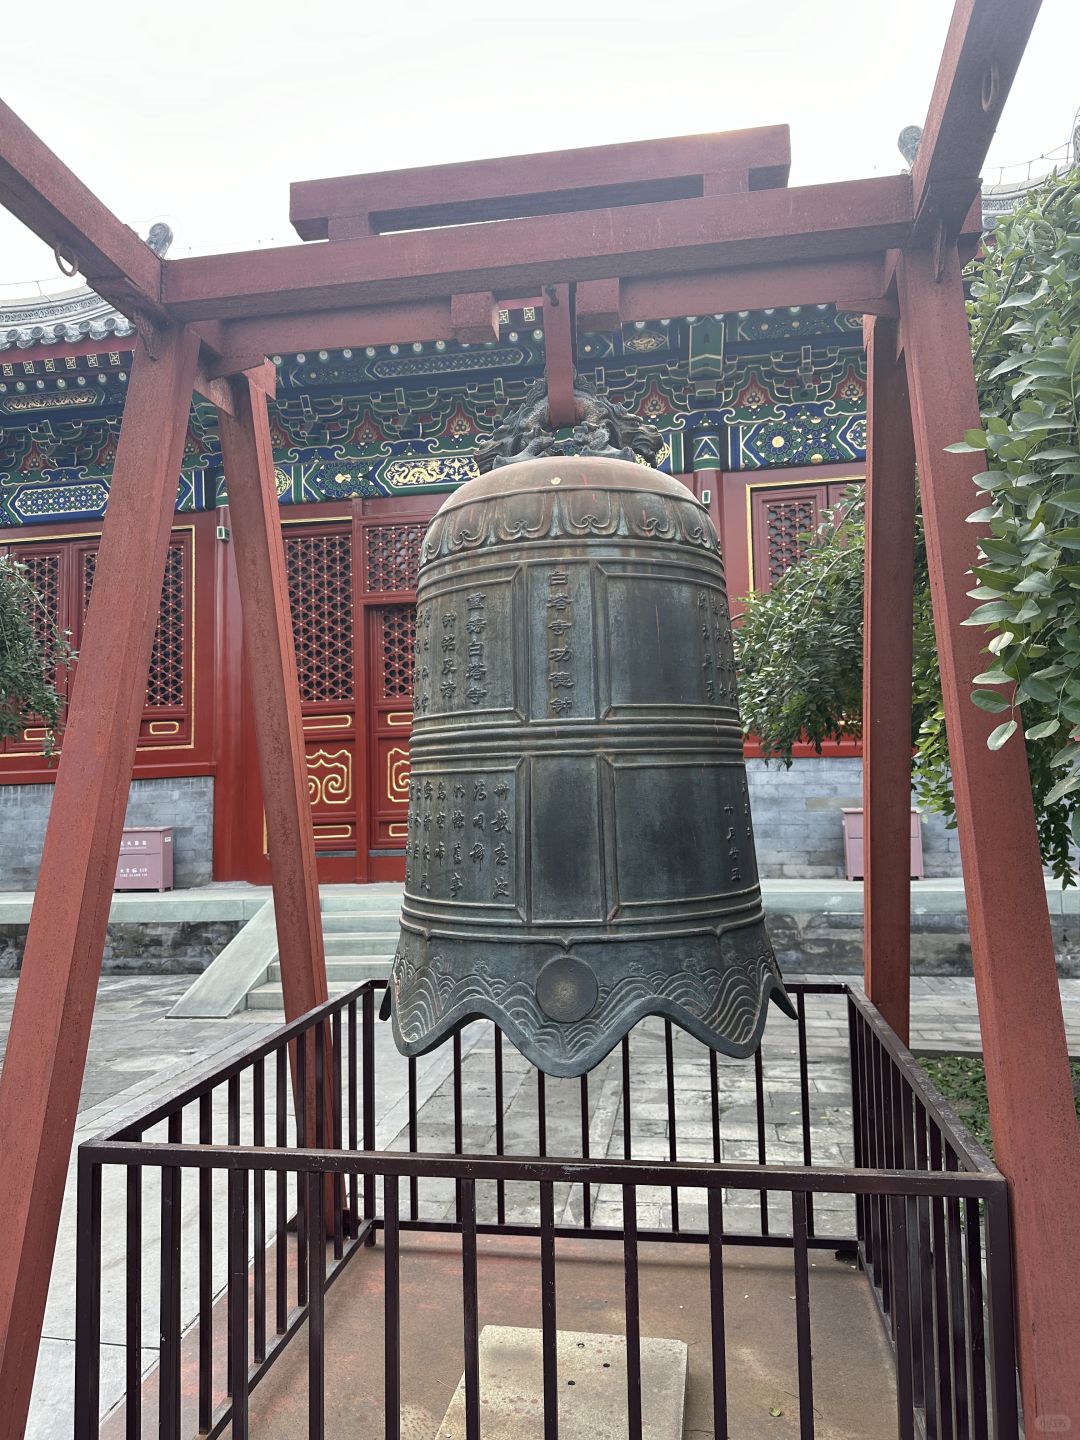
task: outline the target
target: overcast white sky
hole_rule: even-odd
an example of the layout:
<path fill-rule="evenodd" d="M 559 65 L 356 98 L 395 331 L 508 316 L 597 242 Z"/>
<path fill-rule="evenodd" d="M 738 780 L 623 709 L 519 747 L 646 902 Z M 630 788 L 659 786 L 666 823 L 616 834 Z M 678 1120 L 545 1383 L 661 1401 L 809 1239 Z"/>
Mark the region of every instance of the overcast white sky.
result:
<path fill-rule="evenodd" d="M 0 33 L 0 94 L 122 219 L 142 232 L 156 218 L 167 218 L 178 235 L 171 255 L 296 241 L 287 219 L 290 180 L 498 155 L 786 122 L 792 130 L 792 185 L 896 172 L 903 166 L 894 142 L 902 126 L 923 121 L 951 8 L 950 0 L 664 0 L 545 0 L 543 6 L 486 0 L 258 0 L 107 0 L 51 0 L 33 5 L 5 4 Z M 985 170 L 1033 157 L 1066 141 L 1080 98 L 1080 2 L 1046 0 Z M 57 277 L 51 253 L 0 210 L 0 297 Z"/>

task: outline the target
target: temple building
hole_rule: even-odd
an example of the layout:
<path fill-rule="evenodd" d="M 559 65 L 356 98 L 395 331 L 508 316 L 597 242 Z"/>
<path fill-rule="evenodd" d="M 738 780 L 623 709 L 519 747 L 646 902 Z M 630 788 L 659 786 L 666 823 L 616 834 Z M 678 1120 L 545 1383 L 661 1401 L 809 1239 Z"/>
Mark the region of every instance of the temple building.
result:
<path fill-rule="evenodd" d="M 544 304 L 521 304 L 498 311 L 498 339 L 476 344 L 451 340 L 272 356 L 279 377 L 271 427 L 307 738 L 309 785 L 321 877 L 325 882 L 403 879 L 416 575 L 422 535 L 444 495 L 476 473 L 472 451 L 544 370 Z M 865 368 L 860 317 L 816 307 L 666 319 L 578 337 L 578 372 L 660 428 L 665 438 L 660 468 L 677 476 L 707 505 L 721 534 L 731 597 L 769 587 L 799 555 L 799 539 L 848 484 L 862 479 L 865 453 Z M 175 826 L 176 884 L 269 880 L 269 869 L 253 731 L 254 697 L 247 682 L 219 443 L 212 408 L 198 400 L 191 414 L 128 819 L 130 824 Z M 132 325 L 88 289 L 0 308 L 0 545 L 27 566 L 51 618 L 80 642 L 133 350 L 138 342 Z M 858 749 L 848 742 L 822 759 L 807 752 L 789 773 L 749 757 L 762 873 L 824 877 L 844 874 L 840 808 L 861 803 Z M 32 888 L 56 766 L 42 755 L 43 731 L 31 726 L 0 751 L 0 889 Z M 958 873 L 954 841 L 937 822 L 923 827 L 928 873 Z"/>

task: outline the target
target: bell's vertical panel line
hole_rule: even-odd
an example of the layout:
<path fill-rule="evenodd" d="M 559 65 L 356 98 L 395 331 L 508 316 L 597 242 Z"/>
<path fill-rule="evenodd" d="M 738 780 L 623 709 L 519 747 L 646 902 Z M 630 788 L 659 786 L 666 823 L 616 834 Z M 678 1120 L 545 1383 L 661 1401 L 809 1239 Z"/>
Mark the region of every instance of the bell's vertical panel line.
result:
<path fill-rule="evenodd" d="M 996 1162 L 1009 1181 L 1013 1214 L 1021 1381 L 1028 1434 L 1049 1433 L 1080 1425 L 1080 1148 L 1062 1010 L 1025 750 L 1019 738 L 993 753 L 985 744 L 994 720 L 970 700 L 973 676 L 985 666 L 985 631 L 962 624 L 973 608 L 967 594 L 980 528 L 966 522 L 977 501 L 971 476 L 985 465 L 983 458 L 945 451 L 980 420 L 958 255 L 950 250 L 939 280 L 929 252 L 905 253 L 898 269 L 898 283 L 941 675 Z"/>
<path fill-rule="evenodd" d="M 912 730 L 912 642 L 915 493 L 914 443 L 904 367 L 896 358 L 897 328 L 895 321 L 869 316 L 865 322 L 868 376 L 868 410 L 863 695 L 864 920 L 864 990 L 906 1045 L 909 1033 L 910 916 L 910 823 Z"/>
<path fill-rule="evenodd" d="M 184 327 L 159 330 L 153 350 L 141 345 L 133 363 L 79 664 L 61 755 L 0 1086 L 0 1209 L 6 1236 L 0 1251 L 0 1440 L 18 1440 L 25 1428 L 74 1129 L 155 630 L 198 353 L 198 339 Z"/>

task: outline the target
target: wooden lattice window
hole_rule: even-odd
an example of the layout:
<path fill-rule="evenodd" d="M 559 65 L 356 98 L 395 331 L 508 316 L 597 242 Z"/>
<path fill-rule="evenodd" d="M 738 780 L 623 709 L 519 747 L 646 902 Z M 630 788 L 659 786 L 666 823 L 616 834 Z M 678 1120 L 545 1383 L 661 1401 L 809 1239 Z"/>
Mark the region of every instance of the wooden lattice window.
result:
<path fill-rule="evenodd" d="M 797 563 L 804 551 L 804 539 L 816 526 L 822 503 L 819 492 L 816 488 L 805 493 L 771 493 L 763 496 L 755 526 L 756 551 L 755 580 L 759 588 L 768 589 L 793 565 Z"/>
<path fill-rule="evenodd" d="M 55 550 L 24 553 L 14 552 L 12 557 L 25 567 L 26 578 L 37 591 L 41 604 L 32 607 L 29 618 L 35 641 L 42 653 L 47 653 L 52 648 L 54 628 L 63 628 L 63 617 L 61 605 L 61 553 Z"/>
<path fill-rule="evenodd" d="M 416 590 L 421 548 L 428 523 L 419 523 L 366 526 L 366 587 L 369 592 L 395 592 Z"/>
<path fill-rule="evenodd" d="M 145 704 L 147 709 L 181 709 L 185 703 L 186 644 L 185 640 L 186 582 L 185 548 L 181 542 L 173 542 L 167 552 L 158 620 L 150 663 Z M 81 590 L 83 616 L 88 608 L 96 570 L 97 550 L 83 552 Z"/>
<path fill-rule="evenodd" d="M 390 606 L 381 611 L 381 699 L 411 698 L 412 693 L 414 653 L 416 633 L 416 614 L 415 605 Z"/>
<path fill-rule="evenodd" d="M 846 492 L 855 479 L 821 484 L 797 484 L 784 487 L 756 486 L 751 487 L 751 533 L 753 564 L 752 585 L 758 591 L 768 591 L 805 552 L 805 537 L 814 532 L 822 521 L 824 511 L 840 505 Z"/>
<path fill-rule="evenodd" d="M 286 536 L 285 549 L 299 682 L 303 701 L 310 703 L 351 701 L 354 691 L 352 576 L 352 538 L 348 531 L 323 534 Z"/>

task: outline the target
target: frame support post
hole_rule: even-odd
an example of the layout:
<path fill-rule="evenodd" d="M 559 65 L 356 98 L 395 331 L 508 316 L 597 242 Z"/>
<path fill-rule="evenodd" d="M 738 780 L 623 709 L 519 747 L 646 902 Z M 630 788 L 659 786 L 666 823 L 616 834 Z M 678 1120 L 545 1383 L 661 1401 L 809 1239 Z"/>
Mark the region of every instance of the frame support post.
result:
<path fill-rule="evenodd" d="M 134 763 L 198 353 L 198 339 L 185 328 L 165 328 L 158 332 L 155 358 L 142 346 L 133 363 L 70 715 L 66 727 L 0 1087 L 0 1208 L 6 1234 L 0 1252 L 0 1440 L 18 1440 L 25 1428 L 86 1057 L 132 768 Z"/>
<path fill-rule="evenodd" d="M 291 1022 L 328 998 L 312 818 L 308 794 L 302 715 L 265 391 L 246 373 L 232 381 L 236 415 L 217 411 L 241 603 L 243 633 L 255 695 L 254 715 L 268 839 L 285 1014 Z"/>
<path fill-rule="evenodd" d="M 977 628 L 962 626 L 972 606 L 966 595 L 979 530 L 966 521 L 977 500 L 970 478 L 983 462 L 969 455 L 947 453 L 944 448 L 980 422 L 958 254 L 950 248 L 936 280 L 934 260 L 927 251 L 907 252 L 900 261 L 898 279 L 949 749 L 954 787 L 992 1128 L 998 1165 L 1010 1182 L 1014 1226 L 1019 1348 L 1027 1433 L 1065 1429 L 1080 1418 L 1080 1149 L 1057 973 L 1024 746 L 1017 740 L 992 753 L 985 743 L 994 721 L 970 700 L 971 681 L 984 664 L 984 637 Z"/>
<path fill-rule="evenodd" d="M 868 440 L 867 444 L 863 704 L 864 901 L 864 986 L 867 994 L 906 1045 L 909 1033 L 910 914 L 910 842 L 913 576 L 915 511 L 915 455 L 904 365 L 896 361 L 897 322 L 871 316 L 864 322 L 868 369 Z"/>

